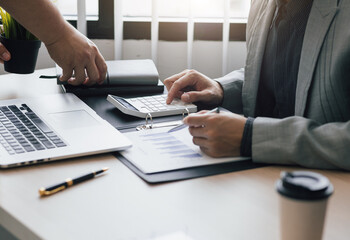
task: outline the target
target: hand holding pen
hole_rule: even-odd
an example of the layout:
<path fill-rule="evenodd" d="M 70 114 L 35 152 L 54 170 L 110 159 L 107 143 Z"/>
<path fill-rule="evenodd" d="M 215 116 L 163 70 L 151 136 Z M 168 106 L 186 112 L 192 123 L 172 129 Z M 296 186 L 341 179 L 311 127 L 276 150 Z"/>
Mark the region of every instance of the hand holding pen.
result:
<path fill-rule="evenodd" d="M 168 133 L 177 131 L 187 127 L 187 125 L 183 123 L 184 124 L 181 124 L 175 127 L 170 129 L 169 131 L 168 129 Z M 220 113 L 220 109 L 217 107 L 205 113 L 204 115 L 212 113 Z"/>

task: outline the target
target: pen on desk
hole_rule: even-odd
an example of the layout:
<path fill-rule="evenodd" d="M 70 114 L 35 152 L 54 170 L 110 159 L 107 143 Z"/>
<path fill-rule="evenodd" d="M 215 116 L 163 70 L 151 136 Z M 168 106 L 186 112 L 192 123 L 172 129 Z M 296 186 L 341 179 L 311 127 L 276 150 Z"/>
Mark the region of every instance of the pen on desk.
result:
<path fill-rule="evenodd" d="M 98 175 L 108 170 L 109 168 L 107 167 L 105 168 L 103 168 L 97 171 L 92 172 L 78 177 L 73 179 L 69 178 L 67 178 L 64 182 L 48 187 L 45 188 L 43 187 L 40 188 L 39 191 L 40 196 L 48 196 L 58 192 L 76 184 L 80 183 L 93 178 Z"/>
<path fill-rule="evenodd" d="M 177 126 L 168 130 L 168 133 L 177 131 L 182 129 L 188 126 L 185 124 L 181 124 Z M 205 113 L 204 115 L 216 112 L 217 113 L 221 112 L 219 111 L 221 110 L 217 107 Z"/>

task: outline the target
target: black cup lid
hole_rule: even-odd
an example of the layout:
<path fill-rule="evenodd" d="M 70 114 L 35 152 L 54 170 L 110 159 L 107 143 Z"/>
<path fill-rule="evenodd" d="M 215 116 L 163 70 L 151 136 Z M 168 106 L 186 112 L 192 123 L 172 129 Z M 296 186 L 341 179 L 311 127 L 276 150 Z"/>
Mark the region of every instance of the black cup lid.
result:
<path fill-rule="evenodd" d="M 292 172 L 282 172 L 281 177 L 276 183 L 276 188 L 279 193 L 284 196 L 297 199 L 308 200 L 317 200 L 329 197 L 333 192 L 333 186 L 326 177 L 320 174 L 308 171 L 296 171 Z"/>

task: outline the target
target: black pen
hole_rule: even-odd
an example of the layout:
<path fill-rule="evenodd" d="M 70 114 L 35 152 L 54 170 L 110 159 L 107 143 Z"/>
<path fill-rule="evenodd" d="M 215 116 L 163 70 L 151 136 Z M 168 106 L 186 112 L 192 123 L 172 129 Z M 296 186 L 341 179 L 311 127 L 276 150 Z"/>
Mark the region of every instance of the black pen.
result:
<path fill-rule="evenodd" d="M 188 126 L 185 124 L 181 124 L 177 126 L 168 130 L 168 133 L 177 131 L 182 129 Z M 216 112 L 217 113 L 221 112 L 219 111 L 221 110 L 217 107 L 205 113 L 204 115 Z"/>
<path fill-rule="evenodd" d="M 60 183 L 46 188 L 42 187 L 39 190 L 40 197 L 41 196 L 48 196 L 52 194 L 56 193 L 69 187 L 74 185 L 85 181 L 91 179 L 100 174 L 108 170 L 109 168 L 107 167 L 105 168 L 103 168 L 100 170 L 83 175 L 73 179 L 69 178 L 66 179 L 65 182 Z"/>

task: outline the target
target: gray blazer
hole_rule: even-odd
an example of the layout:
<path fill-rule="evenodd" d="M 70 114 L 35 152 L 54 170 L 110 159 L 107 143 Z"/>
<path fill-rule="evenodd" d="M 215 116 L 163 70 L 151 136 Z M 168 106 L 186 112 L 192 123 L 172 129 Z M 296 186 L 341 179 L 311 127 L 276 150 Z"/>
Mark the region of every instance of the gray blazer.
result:
<path fill-rule="evenodd" d="M 234 112 L 242 113 L 246 116 L 257 117 L 253 123 L 252 161 L 277 164 L 298 164 L 306 167 L 332 169 L 340 168 L 350 170 L 350 0 L 314 0 L 308 21 L 304 38 L 296 88 L 295 116 L 282 119 L 274 119 L 255 116 L 255 111 L 258 87 L 263 56 L 268 32 L 276 7 L 275 0 L 252 0 L 250 13 L 247 26 L 247 58 L 245 68 L 231 73 L 218 79 L 224 90 L 223 107 L 227 108 Z"/>

